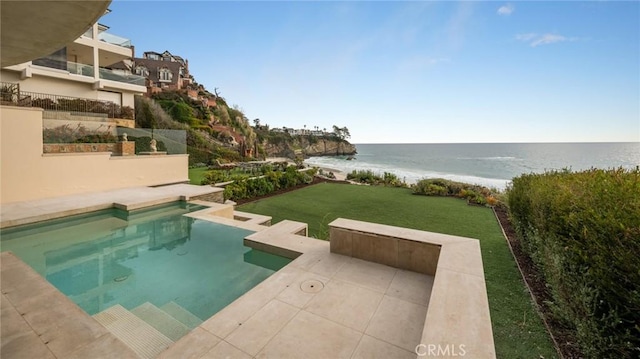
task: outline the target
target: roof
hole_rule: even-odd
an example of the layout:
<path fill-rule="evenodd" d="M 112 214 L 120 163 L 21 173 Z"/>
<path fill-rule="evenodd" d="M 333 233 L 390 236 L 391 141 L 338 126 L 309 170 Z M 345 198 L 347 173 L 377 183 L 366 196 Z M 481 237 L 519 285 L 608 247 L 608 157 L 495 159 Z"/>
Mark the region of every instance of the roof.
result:
<path fill-rule="evenodd" d="M 137 66 L 144 65 L 149 71 L 149 76 L 146 77 L 152 82 L 159 82 L 158 75 L 158 69 L 164 67 L 168 68 L 174 75 L 171 80 L 171 84 L 176 84 L 178 83 L 181 64 L 177 62 L 173 62 L 147 59 L 143 58 L 134 58 L 134 63 L 133 68 L 134 70 Z"/>

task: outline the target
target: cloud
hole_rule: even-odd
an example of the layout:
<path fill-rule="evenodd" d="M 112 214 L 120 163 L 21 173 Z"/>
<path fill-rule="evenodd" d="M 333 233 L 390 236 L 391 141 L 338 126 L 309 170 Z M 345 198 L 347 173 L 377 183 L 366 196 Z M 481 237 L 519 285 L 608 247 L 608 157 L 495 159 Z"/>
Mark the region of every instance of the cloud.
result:
<path fill-rule="evenodd" d="M 555 43 L 571 41 L 575 41 L 579 38 L 571 37 L 567 37 L 562 35 L 547 33 L 545 34 L 528 33 L 524 34 L 518 34 L 515 38 L 520 41 L 527 42 L 532 47 L 536 47 L 541 45 L 545 45 Z"/>
<path fill-rule="evenodd" d="M 537 34 L 533 33 L 527 33 L 525 34 L 520 34 L 516 35 L 516 39 L 522 41 L 528 41 L 538 36 Z"/>
<path fill-rule="evenodd" d="M 514 6 L 511 4 L 507 4 L 502 6 L 497 10 L 497 14 L 504 16 L 508 16 L 512 14 L 515 10 L 515 6 Z"/>

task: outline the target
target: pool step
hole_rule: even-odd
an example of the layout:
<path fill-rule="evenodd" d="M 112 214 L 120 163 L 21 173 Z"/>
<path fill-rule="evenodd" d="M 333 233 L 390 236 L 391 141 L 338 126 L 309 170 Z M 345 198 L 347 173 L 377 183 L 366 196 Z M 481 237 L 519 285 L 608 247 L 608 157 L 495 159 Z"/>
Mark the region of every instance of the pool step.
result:
<path fill-rule="evenodd" d="M 142 358 L 154 358 L 171 345 L 173 341 L 146 322 L 120 305 L 116 305 L 92 316 L 104 326 L 114 335 L 133 350 Z"/>
<path fill-rule="evenodd" d="M 174 341 L 178 340 L 185 335 L 189 333 L 190 328 L 168 313 L 149 302 L 146 302 L 141 305 L 131 310 L 131 312 L 149 324 L 167 337 Z"/>
<path fill-rule="evenodd" d="M 194 329 L 200 325 L 203 321 L 189 311 L 178 304 L 172 301 L 160 306 L 160 309 L 167 313 L 191 329 Z"/>

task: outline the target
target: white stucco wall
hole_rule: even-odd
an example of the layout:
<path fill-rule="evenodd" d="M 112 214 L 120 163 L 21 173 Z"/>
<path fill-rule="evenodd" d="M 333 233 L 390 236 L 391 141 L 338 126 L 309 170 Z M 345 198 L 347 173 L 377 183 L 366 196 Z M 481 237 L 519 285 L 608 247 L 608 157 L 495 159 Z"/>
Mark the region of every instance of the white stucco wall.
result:
<path fill-rule="evenodd" d="M 51 154 L 43 155 L 42 126 L 42 109 L 0 106 L 0 203 L 5 203 L 38 199 L 136 186 L 150 186 L 188 181 L 188 155 L 110 157 L 110 153 L 64 154 Z"/>
<path fill-rule="evenodd" d="M 60 71 L 39 67 L 30 68 L 32 72 L 33 76 L 21 80 L 20 72 L 9 70 L 2 70 L 0 73 L 0 81 L 6 82 L 19 83 L 21 91 L 33 92 L 83 98 L 112 101 L 118 105 L 134 107 L 134 95 L 146 92 L 146 87 L 105 80 L 101 80 L 100 83 L 106 90 L 94 89 L 94 79 L 86 76 L 73 75 L 65 71 Z"/>

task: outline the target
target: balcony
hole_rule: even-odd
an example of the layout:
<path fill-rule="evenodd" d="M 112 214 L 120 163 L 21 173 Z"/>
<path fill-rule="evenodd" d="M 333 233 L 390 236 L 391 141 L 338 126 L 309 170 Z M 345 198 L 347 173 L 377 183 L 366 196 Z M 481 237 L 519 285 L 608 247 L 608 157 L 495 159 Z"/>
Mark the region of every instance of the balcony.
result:
<path fill-rule="evenodd" d="M 98 33 L 97 39 L 104 42 L 115 45 L 127 48 L 131 48 L 132 44 L 130 39 L 125 38 L 115 35 L 109 33 L 104 31 Z M 93 28 L 90 28 L 81 36 L 93 39 Z"/>
<path fill-rule="evenodd" d="M 94 78 L 94 66 L 92 65 L 85 64 L 68 61 L 60 61 L 49 58 L 42 58 L 33 61 L 34 65 L 46 67 L 61 70 L 65 70 L 72 74 Z M 126 74 L 109 69 L 103 68 L 99 68 L 99 78 L 101 79 L 136 85 L 141 86 L 145 86 L 145 77 L 132 74 Z"/>
<path fill-rule="evenodd" d="M 109 69 L 103 68 L 99 68 L 99 78 L 107 80 L 115 81 L 135 85 L 141 86 L 145 86 L 146 78 L 138 75 L 130 74 L 125 74 L 119 73 Z"/>
<path fill-rule="evenodd" d="M 98 34 L 98 40 L 109 43 L 115 45 L 127 48 L 131 48 L 131 40 L 126 38 L 125 38 L 105 32 L 102 32 Z"/>

